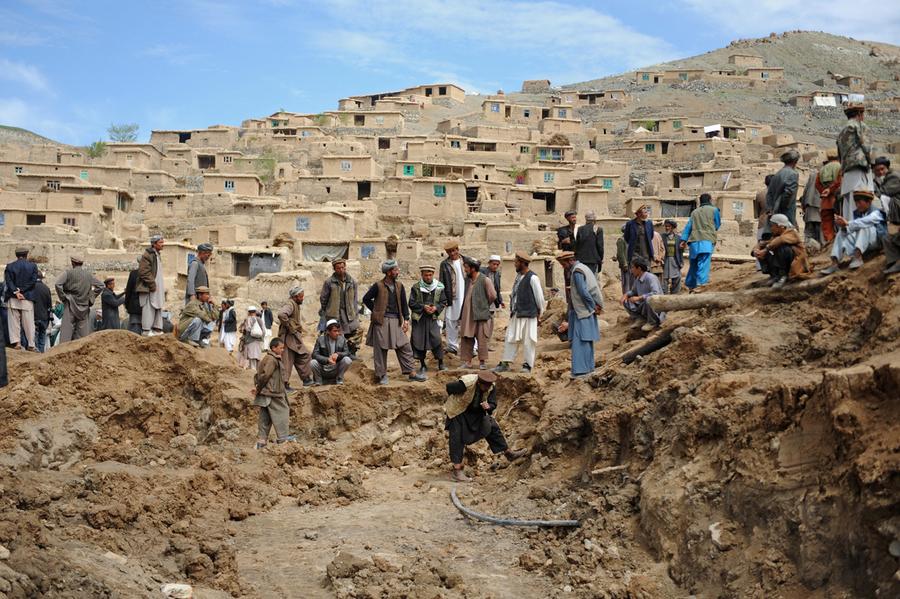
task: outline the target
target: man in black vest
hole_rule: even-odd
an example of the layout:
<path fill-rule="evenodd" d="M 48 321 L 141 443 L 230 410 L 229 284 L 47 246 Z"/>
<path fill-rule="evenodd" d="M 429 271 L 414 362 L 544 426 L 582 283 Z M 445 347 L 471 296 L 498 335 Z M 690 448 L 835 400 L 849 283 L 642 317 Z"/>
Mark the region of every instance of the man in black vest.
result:
<path fill-rule="evenodd" d="M 494 370 L 496 372 L 504 372 L 510 370 L 510 364 L 515 358 L 520 345 L 524 345 L 524 361 L 521 372 L 531 373 L 535 362 L 536 346 L 538 338 L 538 323 L 543 313 L 545 303 L 541 283 L 535 273 L 529 270 L 530 256 L 521 251 L 516 253 L 515 260 L 516 278 L 514 282 L 510 298 L 511 317 L 508 325 L 502 360 Z"/>
<path fill-rule="evenodd" d="M 585 216 L 585 224 L 578 229 L 575 244 L 575 248 L 576 260 L 584 264 L 596 275 L 602 267 L 602 262 L 604 255 L 604 244 L 603 229 L 595 225 L 596 217 L 594 211 L 588 211 Z"/>

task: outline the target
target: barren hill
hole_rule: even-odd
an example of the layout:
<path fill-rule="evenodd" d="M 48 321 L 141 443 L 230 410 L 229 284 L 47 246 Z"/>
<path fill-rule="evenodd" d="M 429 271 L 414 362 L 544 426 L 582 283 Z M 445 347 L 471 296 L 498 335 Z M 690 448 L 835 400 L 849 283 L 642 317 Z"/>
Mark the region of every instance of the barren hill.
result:
<path fill-rule="evenodd" d="M 62 146 L 66 145 L 22 128 L 0 124 L 0 144 L 9 144 L 7 143 L 28 145 L 39 144 L 52 144 Z"/>
<path fill-rule="evenodd" d="M 826 33 L 796 31 L 757 39 L 733 41 L 729 46 L 696 56 L 644 67 L 647 71 L 683 68 L 722 69 L 736 66 L 728 64 L 728 56 L 735 53 L 755 54 L 763 58 L 766 67 L 783 67 L 785 80 L 781 85 L 766 87 L 744 87 L 722 82 L 691 81 L 673 84 L 648 85 L 637 81 L 633 72 L 562 86 L 574 90 L 624 88 L 628 93 L 640 95 L 640 100 L 625 111 L 609 114 L 610 120 L 618 119 L 629 113 L 636 117 L 667 112 L 688 116 L 743 120 L 767 123 L 804 141 L 830 145 L 843 122 L 843 115 L 839 109 L 812 109 L 792 106 L 787 103 L 791 96 L 816 90 L 842 89 L 833 82 L 831 74 L 858 75 L 867 83 L 878 80 L 888 81 L 886 89 L 879 91 L 865 90 L 866 102 L 900 95 L 900 82 L 894 80 L 900 75 L 900 47 L 883 43 L 856 40 Z M 900 135 L 900 122 L 897 113 L 870 115 L 869 123 L 878 139 L 891 139 Z M 813 83 L 825 79 L 824 87 Z"/>

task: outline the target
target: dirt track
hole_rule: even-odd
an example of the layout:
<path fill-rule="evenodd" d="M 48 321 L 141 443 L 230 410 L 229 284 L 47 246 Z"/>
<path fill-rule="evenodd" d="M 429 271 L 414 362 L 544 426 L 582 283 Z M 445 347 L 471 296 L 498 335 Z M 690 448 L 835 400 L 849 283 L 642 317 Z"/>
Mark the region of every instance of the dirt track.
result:
<path fill-rule="evenodd" d="M 585 524 L 575 531 L 527 531 L 470 523 L 451 506 L 440 408 L 443 386 L 455 373 L 434 373 L 422 386 L 395 379 L 387 389 L 374 388 L 366 362 L 354 364 L 346 386 L 303 390 L 293 398 L 293 423 L 302 443 L 254 452 L 255 415 L 249 405 L 250 374 L 233 367 L 222 350 L 197 351 L 167 338 L 142 339 L 120 331 L 100 333 L 42 356 L 12 355 L 12 385 L 0 393 L 0 542 L 12 555 L 0 563 L 0 597 L 156 597 L 163 582 L 191 582 L 198 597 L 687 597 L 806 597 L 897 596 L 898 591 L 900 468 L 900 318 L 899 281 L 883 279 L 880 258 L 851 277 L 844 275 L 798 302 L 740 306 L 716 312 L 673 313 L 667 325 L 675 330 L 671 344 L 626 366 L 614 358 L 633 345 L 619 309 L 610 307 L 599 353 L 603 363 L 589 382 L 568 382 L 565 350 L 548 334 L 542 341 L 535 377 L 504 376 L 498 417 L 512 444 L 532 450 L 530 458 L 492 470 L 493 460 L 483 445 L 474 446 L 465 459 L 477 483 L 460 488 L 464 501 L 479 511 L 515 517 L 579 518 Z M 750 266 L 722 266 L 713 271 L 716 291 L 743 287 L 756 277 Z"/>

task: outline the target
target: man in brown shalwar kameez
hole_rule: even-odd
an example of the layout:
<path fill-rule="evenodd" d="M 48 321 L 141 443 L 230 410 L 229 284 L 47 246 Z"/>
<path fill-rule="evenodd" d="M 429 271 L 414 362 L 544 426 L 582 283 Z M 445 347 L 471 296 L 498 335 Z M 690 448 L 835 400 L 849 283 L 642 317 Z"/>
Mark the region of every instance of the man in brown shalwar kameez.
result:
<path fill-rule="evenodd" d="M 367 335 L 366 344 L 373 348 L 375 376 L 379 385 L 387 385 L 387 352 L 391 349 L 395 350 L 402 374 L 407 375 L 411 381 L 421 382 L 426 380 L 425 376 L 415 372 L 414 356 L 407 334 L 410 316 L 406 291 L 402 283 L 398 281 L 400 271 L 396 260 L 391 259 L 383 263 L 381 268 L 384 278 L 372 285 L 363 298 L 362 303 L 372 312 L 371 321 Z"/>
<path fill-rule="evenodd" d="M 259 362 L 254 380 L 255 385 L 253 390 L 254 404 L 259 407 L 258 433 L 257 450 L 266 447 L 270 430 L 274 427 L 276 432 L 276 442 L 280 444 L 289 441 L 296 441 L 296 436 L 289 434 L 290 409 L 283 377 L 282 364 L 282 356 L 285 349 L 285 345 L 280 338 L 274 338 L 270 343 L 269 348 Z"/>
<path fill-rule="evenodd" d="M 480 261 L 467 257 L 464 262 L 464 266 L 466 277 L 465 295 L 460 320 L 460 334 L 461 338 L 460 355 L 464 368 L 470 368 L 470 361 L 474 355 L 476 341 L 478 345 L 478 356 L 480 364 L 480 369 L 484 370 L 489 356 L 489 345 L 493 330 L 493 320 L 490 307 L 496 299 L 496 292 L 491 281 L 480 272 Z"/>
<path fill-rule="evenodd" d="M 305 387 L 313 384 L 311 365 L 310 367 L 311 356 L 310 352 L 303 342 L 302 337 L 303 332 L 301 311 L 300 307 L 304 300 L 304 290 L 298 285 L 289 291 L 290 299 L 278 312 L 277 317 L 279 324 L 279 337 L 286 346 L 282 356 L 285 388 L 289 391 L 293 389 L 288 385 L 292 371 L 295 367 L 302 380 Z"/>

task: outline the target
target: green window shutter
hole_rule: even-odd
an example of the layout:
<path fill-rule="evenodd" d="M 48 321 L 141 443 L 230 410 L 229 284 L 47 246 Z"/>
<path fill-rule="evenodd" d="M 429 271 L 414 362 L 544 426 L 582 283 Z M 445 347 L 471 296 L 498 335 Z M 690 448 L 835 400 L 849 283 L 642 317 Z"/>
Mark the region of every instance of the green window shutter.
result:
<path fill-rule="evenodd" d="M 612 189 L 613 185 L 612 179 L 604 178 L 602 183 L 604 189 Z"/>
<path fill-rule="evenodd" d="M 408 164 L 403 166 L 403 175 L 406 176 L 415 176 L 415 165 L 410 165 Z"/>
<path fill-rule="evenodd" d="M 441 185 L 435 184 L 433 187 L 433 192 L 435 197 L 446 197 L 446 185 Z"/>
<path fill-rule="evenodd" d="M 673 129 L 681 129 L 682 127 L 682 121 L 680 120 L 674 120 L 672 124 L 673 125 Z"/>
<path fill-rule="evenodd" d="M 655 151 L 655 143 L 648 143 L 646 144 L 645 145 L 645 152 L 650 153 L 656 152 Z"/>

